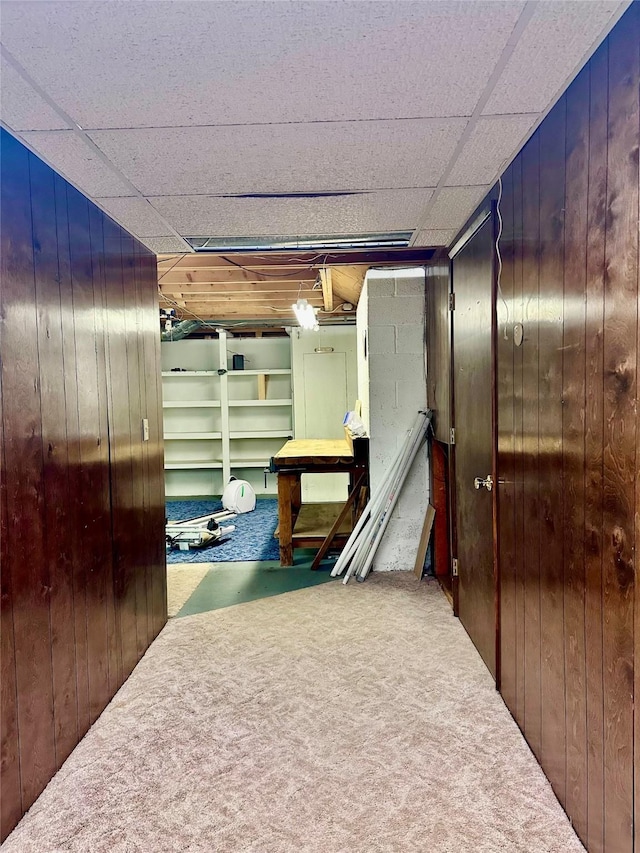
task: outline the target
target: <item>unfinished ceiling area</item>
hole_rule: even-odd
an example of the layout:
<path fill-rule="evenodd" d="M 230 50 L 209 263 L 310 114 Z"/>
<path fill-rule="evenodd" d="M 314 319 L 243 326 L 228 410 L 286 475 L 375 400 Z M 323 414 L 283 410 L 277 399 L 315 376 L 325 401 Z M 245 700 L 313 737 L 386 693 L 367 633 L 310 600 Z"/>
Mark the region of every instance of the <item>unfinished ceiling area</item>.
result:
<path fill-rule="evenodd" d="M 211 253 L 184 255 L 160 255 L 158 261 L 160 307 L 166 310 L 174 309 L 177 319 L 197 318 L 204 321 L 222 322 L 228 327 L 236 323 L 243 327 L 251 326 L 254 321 L 259 325 L 296 324 L 292 303 L 304 298 L 316 309 L 318 322 L 327 323 L 353 320 L 368 265 L 344 262 L 334 265 L 329 255 L 303 254 L 294 258 L 290 254 L 248 255 L 235 254 L 229 257 Z"/>
<path fill-rule="evenodd" d="M 157 253 L 192 251 L 185 238 L 264 238 L 407 233 L 410 246 L 443 246 L 449 242 L 565 86 L 622 13 L 629 3 L 574 0 L 567 2 L 367 2 L 61 2 L 2 2 L 2 120 L 7 128 Z"/>

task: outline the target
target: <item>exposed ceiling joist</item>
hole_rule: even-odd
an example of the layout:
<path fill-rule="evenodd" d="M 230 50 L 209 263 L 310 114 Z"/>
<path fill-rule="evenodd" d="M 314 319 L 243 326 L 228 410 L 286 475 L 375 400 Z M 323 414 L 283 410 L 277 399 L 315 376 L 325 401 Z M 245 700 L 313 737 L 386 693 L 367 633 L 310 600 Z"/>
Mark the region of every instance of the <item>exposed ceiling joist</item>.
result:
<path fill-rule="evenodd" d="M 369 263 L 353 263 L 354 259 L 361 261 L 379 253 L 332 253 L 324 255 L 293 253 L 225 255 L 218 255 L 210 253 L 160 256 L 158 262 L 158 273 L 161 308 L 176 310 L 180 317 L 197 317 L 203 320 L 220 322 L 250 319 L 276 321 L 280 318 L 283 324 L 296 323 L 292 307 L 298 298 L 305 298 L 316 309 L 321 323 L 353 318 Z M 384 252 L 384 260 L 378 260 L 377 264 L 416 266 L 414 250 L 408 253 Z M 426 263 L 432 252 L 418 253 L 419 262 Z M 328 264 L 334 257 L 342 263 Z M 346 310 L 340 310 L 347 302 L 350 307 Z"/>
<path fill-rule="evenodd" d="M 324 306 L 324 310 L 328 312 L 333 312 L 333 296 L 332 273 L 331 268 L 324 268 L 320 270 L 320 276 Z"/>
<path fill-rule="evenodd" d="M 344 301 L 348 302 L 356 306 L 358 302 L 364 281 L 364 277 L 369 266 L 362 264 L 358 265 L 339 267 L 333 268 L 333 285 L 335 293 Z"/>

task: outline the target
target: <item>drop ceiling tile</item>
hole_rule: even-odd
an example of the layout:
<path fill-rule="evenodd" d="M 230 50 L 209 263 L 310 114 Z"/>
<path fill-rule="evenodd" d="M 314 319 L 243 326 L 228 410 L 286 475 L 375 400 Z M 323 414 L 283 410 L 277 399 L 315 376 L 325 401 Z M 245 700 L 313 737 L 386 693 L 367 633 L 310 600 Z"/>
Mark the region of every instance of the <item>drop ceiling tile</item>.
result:
<path fill-rule="evenodd" d="M 520 148 L 525 138 L 538 119 L 538 114 L 492 117 L 479 119 L 445 183 L 451 186 L 478 184 L 493 182 L 497 177 L 505 161 L 510 159 Z"/>
<path fill-rule="evenodd" d="M 90 197 L 131 195 L 131 186 L 107 166 L 97 152 L 74 131 L 35 131 L 21 133 L 20 137 L 51 166 Z"/>
<path fill-rule="evenodd" d="M 153 129 L 90 132 L 90 136 L 107 156 L 146 196 L 207 193 L 309 192 L 363 189 L 436 186 L 468 121 L 460 118 L 397 121 L 357 122 L 157 130 Z"/>
<path fill-rule="evenodd" d="M 524 2 L 393 2 L 239 2 L 87 2 L 3 3 L 3 41 L 45 90 L 83 127 L 89 128 L 353 119 L 470 115 L 522 10 Z"/>
<path fill-rule="evenodd" d="M 441 230 L 431 229 L 429 230 L 422 230 L 418 232 L 413 245 L 417 247 L 427 246 L 431 247 L 438 246 L 448 246 L 456 235 L 458 229 L 443 229 Z"/>
<path fill-rule="evenodd" d="M 142 241 L 149 249 L 157 254 L 178 253 L 188 252 L 189 248 L 179 239 L 175 237 L 170 237 L 153 237 L 143 238 Z"/>
<path fill-rule="evenodd" d="M 396 190 L 337 197 L 271 199 L 253 198 L 223 198 L 207 196 L 165 197 L 151 199 L 154 205 L 182 236 L 306 236 L 322 234 L 341 234 L 413 230 L 421 212 L 431 196 L 432 190 Z"/>
<path fill-rule="evenodd" d="M 148 200 L 138 197 L 123 197 L 119 198 L 96 198 L 97 203 L 116 220 L 121 223 L 140 238 L 150 237 L 171 236 L 176 237 L 174 233 Z"/>
<path fill-rule="evenodd" d="M 532 17 L 516 46 L 484 109 L 483 114 L 501 114 L 545 111 L 561 92 L 570 76 L 584 63 L 616 15 L 625 4 L 595 0 L 557 0 L 537 3 Z"/>
<path fill-rule="evenodd" d="M 0 61 L 0 112 L 4 123 L 14 131 L 68 129 L 69 125 L 20 75 L 14 67 L 1 56 Z"/>
<path fill-rule="evenodd" d="M 482 187 L 451 187 L 442 189 L 435 200 L 424 220 L 419 223 L 420 231 L 441 230 L 453 229 L 457 231 L 463 226 L 466 220 L 491 187 L 487 185 Z"/>

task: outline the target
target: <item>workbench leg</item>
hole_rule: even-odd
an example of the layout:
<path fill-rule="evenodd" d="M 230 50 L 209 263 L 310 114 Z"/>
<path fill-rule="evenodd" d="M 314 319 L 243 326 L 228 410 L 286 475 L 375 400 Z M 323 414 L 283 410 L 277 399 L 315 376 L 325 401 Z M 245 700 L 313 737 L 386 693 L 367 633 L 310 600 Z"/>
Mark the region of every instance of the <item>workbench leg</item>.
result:
<path fill-rule="evenodd" d="M 338 532 L 350 509 L 352 509 L 356 500 L 360 493 L 366 474 L 362 472 L 351 489 L 348 498 L 318 551 L 311 565 L 311 570 L 318 569 L 322 560 L 329 549 L 333 540 Z"/>
<path fill-rule="evenodd" d="M 295 475 L 279 473 L 277 478 L 278 488 L 279 545 L 280 555 L 280 562 L 282 566 L 293 566 L 293 553 L 292 540 L 293 526 L 292 503 L 292 491 L 295 486 L 296 480 Z"/>

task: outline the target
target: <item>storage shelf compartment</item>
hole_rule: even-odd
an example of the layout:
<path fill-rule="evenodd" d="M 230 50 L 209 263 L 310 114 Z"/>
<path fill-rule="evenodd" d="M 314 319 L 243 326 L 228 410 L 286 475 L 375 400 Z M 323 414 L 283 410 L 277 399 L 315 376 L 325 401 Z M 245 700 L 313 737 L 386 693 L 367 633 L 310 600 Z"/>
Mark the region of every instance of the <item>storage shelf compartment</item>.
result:
<path fill-rule="evenodd" d="M 246 400 L 235 399 L 229 400 L 228 407 L 253 407 L 257 406 L 286 407 L 290 407 L 292 404 L 292 399 L 265 399 L 261 400 L 257 399 L 248 399 Z"/>
<path fill-rule="evenodd" d="M 251 376 L 264 375 L 290 375 L 292 371 L 290 368 L 267 368 L 263 369 L 241 370 L 232 370 L 228 371 L 228 376 L 240 376 L 247 375 Z"/>
<path fill-rule="evenodd" d="M 249 481 L 258 494 L 275 494 L 276 478 L 270 477 L 265 487 L 263 472 L 272 457 L 293 434 L 290 342 L 288 338 L 266 339 L 228 339 L 224 334 L 217 340 L 189 340 L 162 344 L 163 406 L 165 449 L 165 479 L 168 497 L 221 493 L 231 470 L 236 476 Z M 246 370 L 233 370 L 232 355 L 244 354 Z M 219 372 L 217 366 L 226 366 L 228 370 Z"/>
<path fill-rule="evenodd" d="M 190 371 L 188 370 L 180 370 L 178 371 L 162 371 L 162 376 L 164 377 L 207 376 L 219 376 L 217 370 Z"/>
<path fill-rule="evenodd" d="M 174 408 L 178 409 L 187 408 L 220 408 L 221 404 L 219 400 L 190 400 L 186 401 L 178 400 L 165 400 L 163 403 L 163 408 Z"/>
<path fill-rule="evenodd" d="M 286 430 L 251 431 L 231 432 L 229 437 L 232 439 L 251 439 L 288 437 L 292 437 L 293 431 L 290 429 Z"/>
<path fill-rule="evenodd" d="M 177 433 L 171 432 L 173 433 L 164 433 L 164 440 L 191 440 L 214 439 L 221 439 L 222 436 L 221 432 L 199 432 L 191 433 L 183 432 Z"/>
<path fill-rule="evenodd" d="M 223 467 L 221 461 L 202 461 L 187 460 L 183 461 L 166 461 L 164 466 L 165 470 L 184 470 L 213 469 L 220 469 Z"/>
<path fill-rule="evenodd" d="M 171 498 L 191 498 L 195 496 L 218 496 L 222 494 L 224 488 L 222 470 L 202 469 L 170 469 L 165 471 L 166 497 Z"/>

